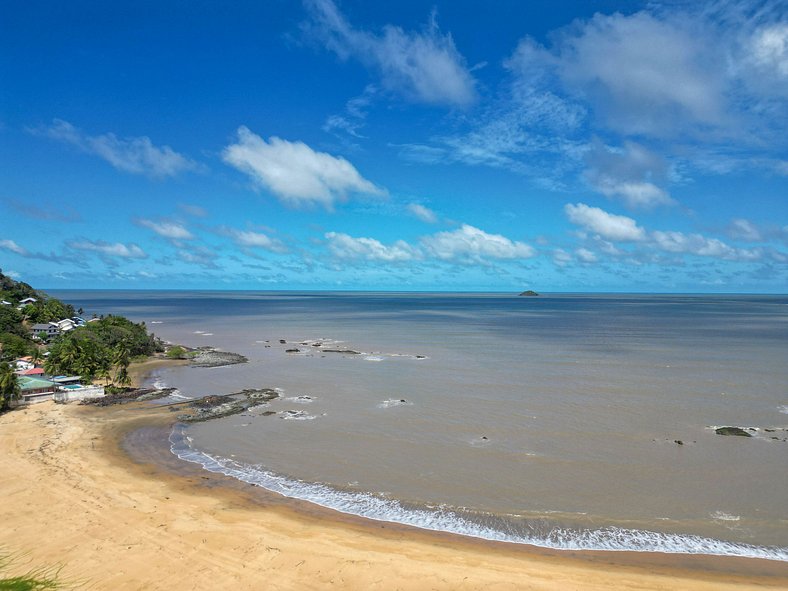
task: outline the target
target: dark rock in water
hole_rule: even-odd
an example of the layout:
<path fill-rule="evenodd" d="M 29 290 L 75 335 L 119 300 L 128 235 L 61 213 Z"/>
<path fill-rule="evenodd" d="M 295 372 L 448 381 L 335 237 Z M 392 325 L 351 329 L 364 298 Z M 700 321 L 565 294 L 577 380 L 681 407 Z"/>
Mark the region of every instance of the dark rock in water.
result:
<path fill-rule="evenodd" d="M 765 428 L 764 427 L 764 431 L 767 432 L 775 432 L 775 429 Z"/>
<path fill-rule="evenodd" d="M 321 347 L 322 345 L 322 343 L 318 342 L 316 343 L 314 343 L 310 346 L 315 347 Z"/>
<path fill-rule="evenodd" d="M 683 446 L 684 444 L 685 443 L 681 440 L 674 440 L 674 444 L 675 443 L 678 445 Z"/>
<path fill-rule="evenodd" d="M 400 399 L 399 403 L 400 402 L 401 403 L 405 403 L 408 402 L 404 399 Z"/>
<path fill-rule="evenodd" d="M 715 429 L 717 435 L 733 436 L 752 437 L 752 435 L 745 430 L 739 427 L 731 426 L 726 426 Z"/>
<path fill-rule="evenodd" d="M 423 355 L 415 355 L 416 359 L 423 359 L 427 357 Z"/>
<path fill-rule="evenodd" d="M 485 436 L 482 436 L 481 439 L 483 440 L 487 440 L 489 439 Z"/>
<path fill-rule="evenodd" d="M 284 339 L 280 339 L 279 342 L 281 344 L 286 344 L 287 341 Z"/>
<path fill-rule="evenodd" d="M 208 348 L 203 348 L 198 351 L 196 355 L 192 358 L 191 365 L 195 367 L 212 368 L 249 362 L 248 359 L 242 355 L 230 352 L 218 351 Z"/>
<path fill-rule="evenodd" d="M 361 353 L 357 351 L 353 350 L 330 349 L 323 349 L 324 354 L 325 353 L 339 353 L 343 354 L 360 355 Z"/>
<path fill-rule="evenodd" d="M 262 416 L 271 416 L 277 414 L 275 411 L 266 411 L 262 413 Z"/>
<path fill-rule="evenodd" d="M 540 295 L 536 292 L 532 290 L 528 290 L 519 294 L 520 296 L 533 297 L 538 296 Z"/>
<path fill-rule="evenodd" d="M 209 396 L 190 402 L 186 407 L 192 410 L 191 414 L 178 415 L 178 420 L 189 423 L 198 422 L 235 415 L 247 411 L 250 407 L 264 403 L 279 397 L 279 393 L 269 387 L 261 389 L 246 389 L 229 395 L 219 396 Z"/>
<path fill-rule="evenodd" d="M 292 348 L 294 349 L 288 349 L 284 352 L 289 353 L 300 353 L 300 349 L 296 348 Z"/>

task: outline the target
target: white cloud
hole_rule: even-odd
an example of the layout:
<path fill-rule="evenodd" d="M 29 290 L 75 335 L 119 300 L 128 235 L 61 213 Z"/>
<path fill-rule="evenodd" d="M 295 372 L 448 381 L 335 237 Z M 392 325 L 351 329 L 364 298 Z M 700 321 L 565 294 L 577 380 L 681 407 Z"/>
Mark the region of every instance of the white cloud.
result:
<path fill-rule="evenodd" d="M 194 264 L 202 267 L 206 269 L 218 269 L 219 267 L 216 262 L 217 257 L 216 253 L 207 248 L 202 246 L 181 249 L 177 251 L 177 257 L 182 261 L 190 264 Z"/>
<path fill-rule="evenodd" d="M 753 60 L 760 65 L 766 67 L 780 77 L 788 78 L 788 23 L 783 22 L 762 28 L 753 35 L 750 46 Z"/>
<path fill-rule="evenodd" d="M 362 177 L 352 164 L 343 158 L 314 150 L 302 142 L 292 142 L 272 136 L 268 142 L 242 125 L 238 130 L 238 142 L 226 147 L 222 155 L 225 162 L 250 176 L 254 182 L 275 194 L 283 203 L 293 206 L 319 204 L 330 209 L 336 200 L 343 199 L 350 191 L 374 195 L 383 195 L 384 191 Z"/>
<path fill-rule="evenodd" d="M 578 203 L 577 205 L 566 204 L 564 210 L 570 222 L 582 227 L 607 239 L 615 241 L 642 241 L 647 237 L 643 228 L 639 227 L 634 219 L 628 217 L 608 213 L 601 209 Z"/>
<path fill-rule="evenodd" d="M 434 212 L 421 204 L 415 203 L 409 203 L 406 208 L 409 213 L 422 221 L 429 223 L 436 223 L 438 218 Z"/>
<path fill-rule="evenodd" d="M 158 222 L 146 219 L 142 219 L 137 222 L 140 225 L 150 229 L 158 235 L 171 240 L 189 240 L 194 238 L 193 234 L 184 226 L 179 223 L 166 221 Z"/>
<path fill-rule="evenodd" d="M 453 106 L 467 106 L 476 99 L 475 82 L 449 34 L 442 34 L 437 25 L 434 13 L 426 29 L 420 32 L 406 32 L 402 28 L 387 24 L 380 35 L 353 28 L 331 0 L 307 0 L 307 6 L 313 21 L 304 25 L 306 31 L 324 43 L 326 47 L 343 59 L 354 57 L 368 67 L 380 72 L 382 86 L 400 93 L 409 99 L 432 104 L 441 104 Z"/>
<path fill-rule="evenodd" d="M 130 259 L 144 259 L 148 256 L 139 246 L 133 243 L 127 244 L 119 243 L 111 243 L 101 240 L 95 241 L 83 239 L 81 240 L 68 241 L 67 246 L 73 249 L 96 252 L 100 255 L 108 257 L 114 257 Z"/>
<path fill-rule="evenodd" d="M 328 240 L 329 248 L 333 255 L 342 259 L 350 259 L 389 262 L 403 262 L 415 260 L 421 258 L 419 250 L 400 240 L 389 246 L 383 244 L 375 239 L 363 237 L 353 237 L 345 233 L 327 232 L 324 237 Z"/>
<path fill-rule="evenodd" d="M 250 248 L 262 248 L 269 251 L 277 253 L 284 253 L 289 250 L 280 240 L 272 238 L 265 234 L 259 232 L 239 230 L 231 228 L 223 228 L 222 233 L 231 237 L 237 245 Z"/>
<path fill-rule="evenodd" d="M 134 174 L 142 174 L 156 178 L 175 176 L 182 172 L 199 169 L 198 164 L 167 146 L 157 147 L 147 136 L 124 138 L 118 138 L 113 132 L 91 137 L 65 120 L 54 119 L 52 126 L 31 130 L 37 134 L 44 135 L 53 139 L 74 145 L 86 152 L 99 156 L 117 169 Z"/>
<path fill-rule="evenodd" d="M 728 230 L 728 234 L 731 238 L 753 242 L 756 242 L 762 240 L 762 235 L 759 229 L 753 223 L 745 219 L 739 218 L 731 221 Z"/>
<path fill-rule="evenodd" d="M 598 258 L 597 258 L 596 254 L 589 250 L 583 247 L 576 249 L 575 253 L 577 257 L 581 262 L 588 263 L 592 263 L 597 262 Z"/>
<path fill-rule="evenodd" d="M 763 256 L 763 252 L 759 249 L 736 249 L 715 238 L 708 238 L 698 234 L 686 234 L 675 231 L 655 231 L 650 234 L 653 241 L 657 248 L 667 252 L 688 254 L 741 261 L 753 261 L 760 260 Z"/>
<path fill-rule="evenodd" d="M 664 160 L 644 147 L 633 142 L 625 142 L 623 149 L 612 149 L 595 140 L 585 158 L 589 167 L 585 173 L 585 178 L 593 188 L 607 197 L 620 200 L 633 209 L 649 209 L 659 205 L 669 205 L 675 203 L 668 193 L 653 182 L 658 179 L 664 181 L 667 176 L 667 166 Z"/>
<path fill-rule="evenodd" d="M 563 249 L 559 248 L 552 251 L 552 258 L 554 263 L 560 267 L 564 267 L 572 261 L 572 255 Z"/>
<path fill-rule="evenodd" d="M 645 12 L 640 12 L 627 16 L 617 13 L 610 15 L 597 14 L 590 20 L 566 31 L 557 46 L 558 73 L 568 86 L 586 95 L 609 128 L 626 133 L 645 133 L 660 136 L 677 131 L 682 122 L 691 121 L 706 125 L 716 125 L 722 122 L 724 115 L 724 69 L 706 66 L 721 61 L 709 45 L 702 24 L 695 20 L 678 18 L 664 19 Z"/>
<path fill-rule="evenodd" d="M 439 259 L 447 261 L 470 262 L 484 262 L 488 259 L 502 260 L 509 259 L 526 259 L 535 256 L 536 252 L 534 248 L 524 243 L 511 240 L 501 235 L 488 233 L 464 223 L 459 229 L 452 231 L 439 232 L 421 239 L 422 244 L 429 253 Z"/>
<path fill-rule="evenodd" d="M 19 245 L 15 241 L 8 239 L 2 239 L 0 242 L 0 248 L 7 250 L 19 255 L 23 256 L 27 256 L 28 252 L 27 250 Z"/>

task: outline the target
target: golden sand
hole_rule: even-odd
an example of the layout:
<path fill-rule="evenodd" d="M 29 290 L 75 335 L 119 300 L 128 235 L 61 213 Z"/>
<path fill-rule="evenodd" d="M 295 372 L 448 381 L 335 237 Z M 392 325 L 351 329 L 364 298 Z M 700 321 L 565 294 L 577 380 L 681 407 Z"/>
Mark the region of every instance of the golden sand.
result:
<path fill-rule="evenodd" d="M 0 547 L 23 557 L 14 566 L 19 571 L 62 564 L 61 579 L 93 589 L 123 590 L 128 589 L 339 589 L 466 590 L 472 589 L 609 590 L 667 590 L 788 589 L 788 565 L 760 560 L 619 553 L 560 553 L 507 544 L 492 543 L 357 519 L 282 498 L 178 460 L 160 444 L 173 415 L 168 409 L 138 405 L 104 408 L 56 405 L 50 402 L 0 415 Z"/>

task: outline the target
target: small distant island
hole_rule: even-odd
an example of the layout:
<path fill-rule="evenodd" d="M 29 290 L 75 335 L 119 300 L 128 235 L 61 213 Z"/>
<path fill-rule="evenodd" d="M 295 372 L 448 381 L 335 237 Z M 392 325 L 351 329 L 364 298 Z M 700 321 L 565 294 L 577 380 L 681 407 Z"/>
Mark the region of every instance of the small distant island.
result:
<path fill-rule="evenodd" d="M 519 294 L 519 296 L 534 297 L 541 295 L 532 290 L 528 290 Z"/>

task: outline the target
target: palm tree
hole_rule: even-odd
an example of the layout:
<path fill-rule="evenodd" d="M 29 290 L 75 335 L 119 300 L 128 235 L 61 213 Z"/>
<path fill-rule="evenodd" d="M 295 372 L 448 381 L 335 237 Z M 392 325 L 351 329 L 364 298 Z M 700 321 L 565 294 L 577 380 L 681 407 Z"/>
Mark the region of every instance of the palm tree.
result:
<path fill-rule="evenodd" d="M 13 370 L 10 364 L 4 363 L 0 363 L 0 411 L 5 410 L 9 407 L 11 401 L 17 400 L 22 392 L 18 381 L 18 376 Z"/>
<path fill-rule="evenodd" d="M 116 367 L 113 383 L 117 382 L 120 386 L 125 386 L 129 385 L 131 381 L 127 371 L 130 364 L 130 353 L 128 345 L 125 340 L 120 340 L 116 345 L 112 352 L 112 362 Z"/>

